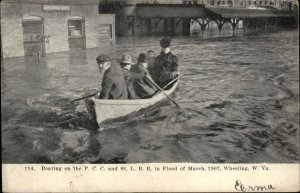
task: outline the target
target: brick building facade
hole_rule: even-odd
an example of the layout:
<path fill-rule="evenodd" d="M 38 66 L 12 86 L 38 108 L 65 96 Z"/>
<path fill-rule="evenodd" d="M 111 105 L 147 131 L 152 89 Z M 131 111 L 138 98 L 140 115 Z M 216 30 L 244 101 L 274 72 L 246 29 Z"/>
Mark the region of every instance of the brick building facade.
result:
<path fill-rule="evenodd" d="M 79 49 L 84 49 L 89 48 L 100 47 L 103 42 L 111 41 L 115 40 L 115 18 L 114 14 L 99 14 L 98 6 L 99 0 L 87 0 L 83 1 L 77 0 L 5 0 L 1 2 L 1 44 L 4 57 L 7 56 L 11 57 L 29 55 L 33 55 L 37 53 L 42 54 Z"/>

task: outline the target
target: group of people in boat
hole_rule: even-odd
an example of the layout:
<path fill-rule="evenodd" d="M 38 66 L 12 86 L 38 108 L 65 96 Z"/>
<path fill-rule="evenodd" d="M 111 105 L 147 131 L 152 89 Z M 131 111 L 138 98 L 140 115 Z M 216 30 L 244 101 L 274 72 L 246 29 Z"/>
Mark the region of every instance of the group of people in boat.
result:
<path fill-rule="evenodd" d="M 160 40 L 161 54 L 155 57 L 155 53 L 151 50 L 146 53 L 140 53 L 137 59 L 137 64 L 133 64 L 131 55 L 124 54 L 119 61 L 119 64 L 115 64 L 109 56 L 102 54 L 96 58 L 99 69 L 104 72 L 101 86 L 102 88 L 99 97 L 101 99 L 143 99 L 152 97 L 157 91 L 159 86 L 161 88 L 179 75 L 178 68 L 178 60 L 176 56 L 171 53 L 170 46 L 171 42 L 169 38 L 164 38 Z"/>

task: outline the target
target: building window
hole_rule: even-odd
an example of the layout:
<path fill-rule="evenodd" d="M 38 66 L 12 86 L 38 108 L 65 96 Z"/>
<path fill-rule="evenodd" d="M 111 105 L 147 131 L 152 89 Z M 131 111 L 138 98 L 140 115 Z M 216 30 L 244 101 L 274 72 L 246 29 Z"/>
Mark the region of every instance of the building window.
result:
<path fill-rule="evenodd" d="M 82 17 L 78 16 L 74 16 L 68 19 L 68 31 L 69 49 L 72 50 L 85 49 L 85 19 Z"/>
<path fill-rule="evenodd" d="M 81 37 L 82 35 L 83 30 L 82 29 L 82 21 L 80 20 L 69 20 L 68 23 L 68 33 L 69 37 Z"/>

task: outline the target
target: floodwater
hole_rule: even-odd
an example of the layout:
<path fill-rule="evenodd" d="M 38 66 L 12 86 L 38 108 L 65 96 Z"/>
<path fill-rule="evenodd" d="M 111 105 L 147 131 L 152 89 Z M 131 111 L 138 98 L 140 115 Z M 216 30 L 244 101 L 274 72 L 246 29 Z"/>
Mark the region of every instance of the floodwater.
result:
<path fill-rule="evenodd" d="M 196 36 L 173 38 L 172 50 L 179 58 L 179 69 L 183 76 L 174 97 L 182 108 L 177 107 L 168 101 L 164 101 L 157 105 L 134 114 L 126 119 L 114 121 L 100 131 L 85 113 L 83 100 L 71 105 L 71 100 L 94 92 L 101 87 L 101 76 L 98 71 L 95 59 L 98 54 L 106 53 L 117 59 L 124 52 L 136 57 L 139 53 L 152 49 L 159 54 L 158 37 L 138 38 L 121 38 L 113 45 L 104 45 L 100 48 L 77 51 L 48 54 L 37 61 L 36 57 L 23 57 L 6 59 L 1 72 L 2 158 L 3 163 L 123 163 L 150 162 L 244 163 L 262 162 L 277 163 L 293 163 L 299 161 L 299 78 L 298 31 L 286 31 L 275 33 L 266 33 L 247 36 L 208 39 L 204 40 Z"/>

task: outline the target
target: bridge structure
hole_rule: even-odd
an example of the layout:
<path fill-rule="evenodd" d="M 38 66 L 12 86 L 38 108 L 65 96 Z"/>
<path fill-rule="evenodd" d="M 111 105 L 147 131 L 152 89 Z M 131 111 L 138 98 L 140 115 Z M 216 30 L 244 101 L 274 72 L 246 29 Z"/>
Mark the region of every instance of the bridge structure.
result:
<path fill-rule="evenodd" d="M 100 2 L 99 7 L 99 13 L 116 13 L 116 33 L 120 36 L 147 36 L 161 32 L 162 34 L 167 36 L 182 35 L 190 35 L 190 31 L 191 25 L 197 24 L 200 26 L 202 35 L 205 31 L 211 22 L 216 23 L 220 35 L 222 28 L 226 22 L 232 26 L 232 35 L 235 36 L 235 29 L 242 20 L 244 29 L 252 26 L 265 25 L 292 25 L 295 21 L 299 13 L 294 10 L 281 10 L 271 7 L 231 7 L 211 6 L 200 4 L 153 4 L 141 3 L 131 4 L 110 3 Z"/>

